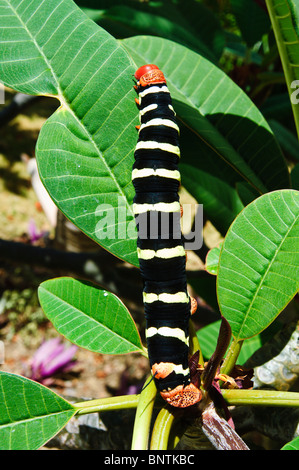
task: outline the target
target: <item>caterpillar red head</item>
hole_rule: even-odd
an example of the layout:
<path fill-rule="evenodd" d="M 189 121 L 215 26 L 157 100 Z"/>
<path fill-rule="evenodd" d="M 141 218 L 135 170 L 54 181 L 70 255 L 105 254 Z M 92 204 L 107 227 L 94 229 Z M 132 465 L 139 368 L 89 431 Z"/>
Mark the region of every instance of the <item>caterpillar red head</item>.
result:
<path fill-rule="evenodd" d="M 149 85 L 149 84 L 160 83 L 166 83 L 166 81 L 163 72 L 156 65 L 152 64 L 146 64 L 141 67 L 136 71 L 134 75 L 139 85 L 144 86 L 142 87 Z"/>

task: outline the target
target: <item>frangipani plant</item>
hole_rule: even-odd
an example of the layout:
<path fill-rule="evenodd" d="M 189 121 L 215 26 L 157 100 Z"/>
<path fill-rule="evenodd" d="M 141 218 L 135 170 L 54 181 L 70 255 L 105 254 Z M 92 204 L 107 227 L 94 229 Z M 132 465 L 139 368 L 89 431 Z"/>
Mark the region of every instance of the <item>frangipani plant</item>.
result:
<path fill-rule="evenodd" d="M 225 238 L 220 251 L 214 255 L 213 274 L 207 275 L 206 283 L 194 282 L 193 286 L 204 299 L 212 294 L 216 274 L 219 311 L 231 327 L 232 341 L 222 364 L 219 350 L 225 353 L 220 335 L 216 367 L 212 366 L 205 379 L 211 384 L 216 377 L 226 405 L 279 406 L 299 407 L 299 393 L 272 390 L 224 389 L 221 377 L 230 376 L 244 342 L 261 334 L 278 316 L 299 291 L 299 191 L 292 189 L 286 159 L 269 124 L 251 99 L 215 63 L 215 53 L 207 59 L 186 41 L 185 46 L 164 37 L 134 36 L 119 41 L 94 22 L 71 0 L 37 1 L 3 0 L 0 4 L 0 78 L 5 85 L 23 93 L 56 97 L 61 105 L 42 127 L 36 146 L 36 154 L 41 179 L 58 208 L 81 230 L 104 248 L 123 260 L 137 267 L 136 234 L 132 211 L 134 191 L 130 180 L 136 136 L 137 112 L 135 106 L 132 76 L 136 68 L 145 63 L 156 63 L 162 68 L 172 95 L 181 130 L 182 184 L 197 201 L 203 205 L 206 216 Z M 182 417 L 156 398 L 155 383 L 149 378 L 140 394 L 122 397 L 113 397 L 72 404 L 40 384 L 17 375 L 0 372 L 0 448 L 5 449 L 37 449 L 43 445 L 75 415 L 110 409 L 137 408 L 131 449 L 167 449 L 172 425 Z M 39 287 L 39 296 L 44 312 L 59 332 L 75 345 L 102 354 L 147 353 L 129 311 L 117 296 L 87 282 L 65 277 L 46 281 Z M 298 48 L 290 49 L 290 37 L 298 45 L 298 8 L 293 0 L 286 0 L 282 3 L 266 1 L 276 35 L 290 93 L 289 74 L 296 80 L 299 62 Z M 206 402 L 202 411 L 203 431 L 217 448 L 233 448 L 241 440 L 225 419 L 216 414 L 208 386 L 203 392 Z M 223 436 L 228 429 L 234 436 L 234 442 L 219 443 L 210 423 L 217 419 Z M 167 2 L 180 27 L 180 35 L 184 29 L 179 8 Z M 193 331 L 190 355 L 202 350 Z M 161 408 L 151 433 L 154 406 Z M 284 11 L 288 13 L 284 23 L 280 20 Z M 174 447 L 180 439 L 178 435 L 171 443 Z M 293 106 L 296 126 L 297 107 Z M 204 55 L 205 45 L 200 48 Z"/>

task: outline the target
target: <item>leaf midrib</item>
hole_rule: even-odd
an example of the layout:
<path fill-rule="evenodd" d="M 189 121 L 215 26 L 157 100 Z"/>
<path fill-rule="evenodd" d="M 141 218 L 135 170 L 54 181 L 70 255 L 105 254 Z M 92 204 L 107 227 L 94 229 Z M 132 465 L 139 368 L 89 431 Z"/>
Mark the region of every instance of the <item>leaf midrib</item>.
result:
<path fill-rule="evenodd" d="M 21 23 L 37 49 L 43 58 L 45 62 L 49 68 L 54 79 L 56 84 L 57 96 L 53 95 L 59 99 L 61 106 L 65 108 L 72 115 L 79 125 L 84 131 L 88 137 L 94 148 L 96 154 L 101 158 L 103 162 L 106 167 L 108 173 L 112 179 L 119 192 L 126 201 L 126 206 L 132 215 L 132 208 L 128 201 L 127 197 L 110 168 L 97 145 L 92 136 L 88 130 L 81 122 L 68 102 L 65 98 L 54 70 L 50 62 L 47 57 L 27 26 L 24 22 L 22 18 L 18 13 L 16 9 L 7 1 L 8 6 L 12 9 L 14 13 L 18 18 Z M 120 47 L 117 43 L 114 51 Z"/>
<path fill-rule="evenodd" d="M 281 24 L 280 19 L 276 12 L 276 6 L 275 1 L 271 0 L 266 0 L 267 9 L 269 14 L 274 32 L 276 38 L 277 46 L 282 64 L 289 96 L 291 96 L 292 92 L 291 84 L 294 79 L 296 79 L 295 68 L 299 66 L 299 64 L 292 64 L 288 58 L 288 52 L 286 42 L 283 36 L 281 29 Z M 297 133 L 299 138 L 299 117 L 298 108 L 297 104 L 291 102 Z M 286 1 L 284 2 L 287 7 L 289 12 L 287 16 L 290 16 L 292 19 L 292 14 L 289 3 Z"/>
<path fill-rule="evenodd" d="M 17 419 L 8 423 L 0 424 L 0 432 L 2 428 L 6 428 L 13 427 L 20 424 L 28 424 L 33 421 L 38 420 L 45 419 L 49 417 L 53 417 L 61 415 L 72 411 L 73 415 L 76 411 L 76 409 L 68 408 L 69 409 L 62 410 L 55 412 L 51 412 L 47 414 L 43 414 L 31 417 L 27 419 L 25 419 L 27 418 Z"/>
<path fill-rule="evenodd" d="M 80 314 L 83 315 L 93 322 L 98 326 L 96 327 L 101 327 L 111 334 L 112 331 L 113 335 L 113 336 L 117 337 L 123 341 L 121 342 L 126 342 L 128 345 L 136 347 L 140 348 L 130 341 L 119 334 L 112 330 L 102 323 L 101 323 L 78 308 L 66 301 L 62 299 L 56 294 L 54 294 L 48 290 L 41 286 L 40 285 L 40 290 L 42 290 L 57 301 L 61 303 L 65 304 L 72 309 L 76 311 Z"/>
<path fill-rule="evenodd" d="M 250 313 L 252 307 L 263 283 L 265 278 L 273 264 L 276 259 L 277 255 L 279 252 L 282 245 L 298 219 L 298 216 L 296 216 L 292 224 L 288 229 L 285 235 L 282 239 L 280 243 L 275 251 L 275 255 L 273 256 L 271 261 L 263 276 L 261 278 L 255 293 L 248 308 L 243 320 L 241 328 L 240 328 L 238 337 L 236 337 L 236 340 L 240 340 L 244 338 L 240 336 L 240 335 L 248 317 Z"/>

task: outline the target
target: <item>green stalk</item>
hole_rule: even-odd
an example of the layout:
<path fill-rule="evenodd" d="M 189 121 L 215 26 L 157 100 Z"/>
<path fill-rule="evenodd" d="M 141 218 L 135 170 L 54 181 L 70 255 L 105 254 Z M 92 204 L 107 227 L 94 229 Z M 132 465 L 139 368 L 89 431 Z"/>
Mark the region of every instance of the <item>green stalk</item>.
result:
<path fill-rule="evenodd" d="M 159 413 L 156 419 L 153 430 L 152 435 L 150 447 L 151 450 L 167 450 L 169 437 L 171 429 L 174 419 L 174 415 L 169 408 L 162 408 Z"/>
<path fill-rule="evenodd" d="M 189 341 L 190 345 L 189 347 L 189 351 L 191 355 L 199 351 L 199 364 L 203 365 L 203 361 L 204 362 L 198 339 L 192 322 L 190 319 L 189 324 Z"/>
<path fill-rule="evenodd" d="M 73 405 L 77 410 L 76 415 L 81 415 L 95 412 L 99 412 L 123 409 L 136 408 L 138 404 L 139 399 L 139 395 L 130 395 L 124 396 L 112 397 L 100 399 L 90 400 L 73 404 Z"/>
<path fill-rule="evenodd" d="M 299 78 L 298 68 L 299 66 L 299 40 L 295 25 L 296 23 L 295 14 L 292 19 L 292 7 L 295 11 L 296 3 L 292 0 L 266 0 L 266 3 L 273 29 L 281 61 L 290 98 L 294 90 L 291 86 L 292 82 Z M 299 103 L 293 103 L 291 99 L 294 118 L 298 136 L 299 138 Z M 296 53 L 295 51 L 295 47 L 297 47 Z"/>
<path fill-rule="evenodd" d="M 272 390 L 239 390 L 235 389 L 231 390 L 227 389 L 222 389 L 222 394 L 228 405 L 240 405 L 263 406 L 272 406 L 295 407 L 299 407 L 299 393 L 295 392 L 288 392 Z"/>
<path fill-rule="evenodd" d="M 148 450 L 149 435 L 152 416 L 153 409 L 156 395 L 157 391 L 156 386 L 154 381 L 151 376 L 146 382 L 143 389 L 140 394 L 137 408 L 136 413 L 133 432 L 132 444 L 131 449 L 134 450 Z"/>
<path fill-rule="evenodd" d="M 244 340 L 238 341 L 235 339 L 233 339 L 223 363 L 220 370 L 220 373 L 229 375 L 235 364 L 241 349 Z"/>

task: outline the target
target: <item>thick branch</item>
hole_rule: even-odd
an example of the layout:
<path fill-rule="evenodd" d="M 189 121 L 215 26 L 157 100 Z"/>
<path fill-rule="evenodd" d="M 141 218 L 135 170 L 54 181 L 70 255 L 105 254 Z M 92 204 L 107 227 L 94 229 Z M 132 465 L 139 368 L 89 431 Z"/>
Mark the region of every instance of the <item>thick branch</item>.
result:
<path fill-rule="evenodd" d="M 136 292 L 142 292 L 140 276 L 137 268 L 127 266 L 119 260 L 107 252 L 102 251 L 91 253 L 79 253 L 40 247 L 29 245 L 23 243 L 4 240 L 0 239 L 0 259 L 21 264 L 27 264 L 31 266 L 40 266 L 44 268 L 53 270 L 57 273 L 72 273 L 77 276 L 98 283 L 104 288 L 123 297 L 129 297 L 136 298 Z M 136 288 L 140 282 L 140 291 Z M 140 304 L 142 303 L 141 294 L 140 295 Z"/>

